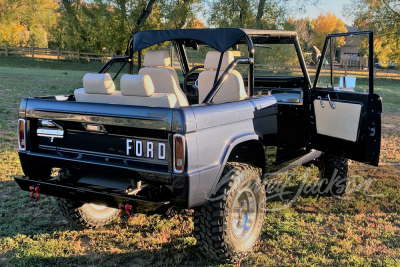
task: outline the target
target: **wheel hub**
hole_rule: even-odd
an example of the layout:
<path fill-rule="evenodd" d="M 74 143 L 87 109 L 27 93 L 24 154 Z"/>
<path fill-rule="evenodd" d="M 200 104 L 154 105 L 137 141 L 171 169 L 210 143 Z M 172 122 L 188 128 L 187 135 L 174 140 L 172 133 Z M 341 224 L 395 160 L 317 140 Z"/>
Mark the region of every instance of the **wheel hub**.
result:
<path fill-rule="evenodd" d="M 231 222 L 232 231 L 235 236 L 239 239 L 243 239 L 250 235 L 253 228 L 256 217 L 256 199 L 254 193 L 250 189 L 246 188 L 241 191 L 235 199 L 233 205 L 233 214 Z"/>

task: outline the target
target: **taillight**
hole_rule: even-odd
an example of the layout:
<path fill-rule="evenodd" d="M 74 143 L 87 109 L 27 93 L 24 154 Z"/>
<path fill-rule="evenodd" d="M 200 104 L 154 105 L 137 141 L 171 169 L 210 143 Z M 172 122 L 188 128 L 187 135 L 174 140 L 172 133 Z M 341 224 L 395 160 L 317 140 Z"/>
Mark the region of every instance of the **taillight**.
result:
<path fill-rule="evenodd" d="M 19 149 L 22 150 L 26 150 L 26 135 L 25 130 L 26 123 L 25 119 L 19 119 L 18 124 L 18 141 Z"/>
<path fill-rule="evenodd" d="M 175 134 L 174 137 L 174 172 L 178 173 L 182 173 L 183 171 L 184 166 L 185 148 L 185 138 L 184 136 L 179 134 Z"/>

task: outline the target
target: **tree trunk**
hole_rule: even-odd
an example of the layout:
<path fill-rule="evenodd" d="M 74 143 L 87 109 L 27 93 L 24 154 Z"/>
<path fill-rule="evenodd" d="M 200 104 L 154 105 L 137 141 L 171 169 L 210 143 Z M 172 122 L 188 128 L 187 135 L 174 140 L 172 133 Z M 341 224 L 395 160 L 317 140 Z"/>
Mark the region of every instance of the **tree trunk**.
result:
<path fill-rule="evenodd" d="M 132 32 L 132 36 L 133 35 L 139 31 L 142 27 L 144 23 L 148 17 L 151 13 L 152 9 L 153 6 L 156 1 L 157 0 L 149 0 L 148 4 L 147 4 L 146 8 L 143 9 L 142 13 L 139 18 L 138 17 L 137 23 L 135 27 Z"/>
<path fill-rule="evenodd" d="M 263 29 L 263 27 L 261 21 L 262 18 L 264 14 L 264 9 L 266 0 L 260 0 L 259 2 L 257 15 L 256 18 L 257 28 L 259 29 Z"/>

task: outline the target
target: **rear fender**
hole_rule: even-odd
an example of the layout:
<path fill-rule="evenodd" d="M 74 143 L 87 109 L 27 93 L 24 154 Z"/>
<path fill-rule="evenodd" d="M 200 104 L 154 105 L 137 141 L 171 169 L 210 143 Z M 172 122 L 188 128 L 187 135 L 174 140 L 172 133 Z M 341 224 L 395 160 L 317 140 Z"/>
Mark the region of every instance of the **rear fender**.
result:
<path fill-rule="evenodd" d="M 208 192 L 207 196 L 199 205 L 205 204 L 210 197 L 210 196 L 214 194 L 218 190 L 217 186 L 223 171 L 230 156 L 235 147 L 236 147 L 242 143 L 249 141 L 254 141 L 259 142 L 259 137 L 257 134 L 253 133 L 246 133 L 239 136 L 235 136 L 231 141 L 227 143 L 224 150 L 223 157 L 221 157 L 221 160 L 219 166 L 220 166 L 212 186 Z M 260 146 L 262 146 L 261 144 L 260 142 Z"/>

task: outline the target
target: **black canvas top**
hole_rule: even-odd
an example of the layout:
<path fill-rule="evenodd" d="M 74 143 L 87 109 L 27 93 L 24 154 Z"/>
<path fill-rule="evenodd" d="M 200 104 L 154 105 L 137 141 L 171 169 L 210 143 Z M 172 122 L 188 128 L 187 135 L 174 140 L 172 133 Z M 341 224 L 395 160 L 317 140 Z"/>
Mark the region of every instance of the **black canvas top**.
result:
<path fill-rule="evenodd" d="M 246 33 L 242 29 L 232 28 L 216 28 L 214 29 L 186 29 L 164 30 L 151 30 L 141 31 L 135 34 L 133 38 L 133 52 L 135 52 L 156 44 L 166 41 L 174 40 L 179 39 L 184 39 L 195 40 L 208 45 L 212 47 L 218 51 L 223 52 L 229 49 L 233 45 L 237 43 Z"/>

